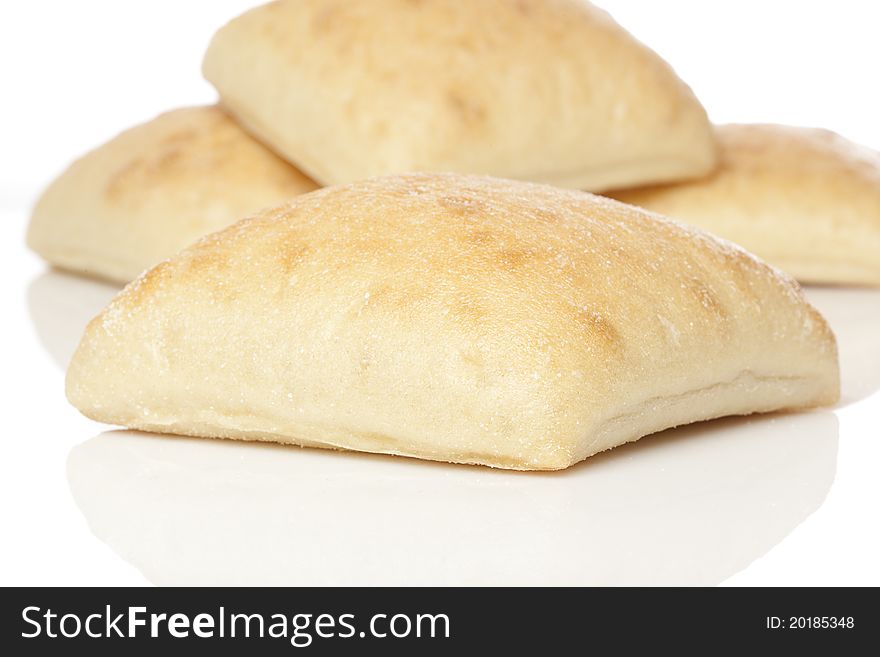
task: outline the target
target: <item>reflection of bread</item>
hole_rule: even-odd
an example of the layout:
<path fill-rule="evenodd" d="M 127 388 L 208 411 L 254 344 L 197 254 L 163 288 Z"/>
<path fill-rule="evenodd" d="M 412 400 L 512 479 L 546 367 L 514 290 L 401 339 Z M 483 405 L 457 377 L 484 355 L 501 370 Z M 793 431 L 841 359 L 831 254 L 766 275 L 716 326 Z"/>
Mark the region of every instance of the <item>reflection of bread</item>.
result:
<path fill-rule="evenodd" d="M 35 208 L 28 235 L 29 246 L 54 265 L 97 276 L 125 282 L 205 234 L 224 228 L 244 214 L 317 188 L 316 184 L 251 138 L 217 107 L 196 107 L 171 111 L 125 132 L 74 163 L 46 190 Z"/>
<path fill-rule="evenodd" d="M 680 179 L 705 174 L 714 166 L 714 140 L 704 110 L 689 89 L 663 60 L 628 34 L 604 12 L 581 0 L 483 0 L 476 2 L 453 0 L 281 0 L 249 11 L 222 28 L 213 39 L 204 61 L 204 74 L 217 87 L 227 108 L 250 130 L 314 178 L 328 185 L 371 176 L 408 171 L 453 171 L 501 176 L 593 190 Z"/>
<path fill-rule="evenodd" d="M 723 421 L 693 425 L 596 458 L 589 467 L 537 478 L 502 472 L 480 477 L 469 469 L 396 459 L 243 445 L 115 431 L 93 438 L 70 451 L 67 470 L 72 496 L 95 535 L 159 586 L 532 586 L 715 585 L 770 549 L 822 503 L 834 478 L 838 439 L 837 417 L 829 411 L 741 421 Z"/>
<path fill-rule="evenodd" d="M 703 181 L 622 191 L 612 197 L 671 216 L 731 239 L 805 282 L 871 284 L 880 286 L 880 155 L 827 131 L 771 125 L 730 125 L 717 128 L 722 151 L 721 170 Z"/>
<path fill-rule="evenodd" d="M 829 403 L 838 397 L 835 339 L 820 315 L 805 302 L 796 284 L 734 246 L 631 207 L 581 192 L 481 177 L 421 174 L 372 180 L 307 194 L 204 239 L 131 283 L 89 327 L 68 371 L 67 392 L 72 403 L 93 419 L 146 430 L 354 449 L 519 469 L 562 469 L 592 454 L 667 427 L 713 417 Z"/>

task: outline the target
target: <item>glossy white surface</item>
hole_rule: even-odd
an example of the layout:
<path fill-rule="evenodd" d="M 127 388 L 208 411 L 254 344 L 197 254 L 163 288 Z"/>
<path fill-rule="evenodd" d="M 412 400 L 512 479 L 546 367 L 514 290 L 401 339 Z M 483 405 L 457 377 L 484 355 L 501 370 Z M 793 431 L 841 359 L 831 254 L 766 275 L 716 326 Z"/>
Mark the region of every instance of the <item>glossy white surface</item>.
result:
<path fill-rule="evenodd" d="M 831 322 L 839 339 L 844 391 L 839 407 L 810 413 L 722 420 L 664 432 L 557 474 L 519 474 L 382 457 L 113 432 L 84 418 L 63 399 L 63 369 L 87 320 L 114 294 L 114 287 L 50 271 L 22 245 L 28 206 L 39 188 L 74 156 L 130 124 L 175 105 L 212 100 L 198 73 L 199 55 L 214 27 L 251 3 L 246 0 L 119 2 L 85 0 L 81 3 L 40 1 L 0 4 L 0 57 L 6 94 L 0 113 L 0 263 L 3 432 L 0 585 L 252 583 L 515 583 L 880 585 L 880 476 L 880 290 L 813 288 L 808 294 Z M 875 78 L 880 45 L 874 34 L 880 9 L 861 0 L 820 3 L 791 3 L 744 1 L 723 6 L 696 0 L 610 0 L 601 4 L 672 62 L 719 121 L 764 120 L 823 125 L 878 148 L 880 136 Z"/>

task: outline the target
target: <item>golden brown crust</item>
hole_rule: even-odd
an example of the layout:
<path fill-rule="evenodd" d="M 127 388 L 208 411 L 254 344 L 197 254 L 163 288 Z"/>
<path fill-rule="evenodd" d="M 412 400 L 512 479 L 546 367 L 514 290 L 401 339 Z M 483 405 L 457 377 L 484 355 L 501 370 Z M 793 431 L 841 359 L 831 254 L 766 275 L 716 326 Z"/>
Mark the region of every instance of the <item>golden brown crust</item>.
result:
<path fill-rule="evenodd" d="M 716 127 L 722 162 L 717 172 L 702 180 L 679 184 L 661 185 L 611 193 L 614 198 L 688 222 L 736 242 L 806 282 L 880 285 L 880 154 L 857 145 L 829 131 L 773 125 L 729 125 Z"/>
<path fill-rule="evenodd" d="M 455 0 L 279 0 L 249 11 L 219 30 L 203 61 L 205 75 L 218 89 L 227 107 L 246 127 L 317 180 L 329 185 L 370 176 L 421 170 L 487 174 L 595 190 L 698 176 L 709 172 L 715 163 L 714 141 L 705 112 L 692 93 L 665 62 L 618 26 L 605 12 L 582 0 L 482 0 L 474 3 Z"/>
<path fill-rule="evenodd" d="M 317 188 L 316 184 L 244 132 L 219 107 L 192 107 L 167 112 L 150 121 L 126 131 L 72 164 L 46 191 L 35 206 L 28 236 L 29 246 L 53 264 L 110 279 L 127 282 L 148 267 L 169 256 L 201 236 L 225 227 L 244 214 Z"/>
<path fill-rule="evenodd" d="M 723 415 L 831 403 L 837 398 L 836 347 L 826 323 L 804 300 L 796 284 L 737 247 L 631 207 L 584 193 L 490 178 L 425 174 L 377 179 L 321 190 L 257 214 L 205 239 L 136 280 L 90 326 L 68 372 L 68 398 L 87 415 L 106 422 L 149 430 L 366 450 L 523 469 L 557 469 L 597 452 L 672 425 Z"/>

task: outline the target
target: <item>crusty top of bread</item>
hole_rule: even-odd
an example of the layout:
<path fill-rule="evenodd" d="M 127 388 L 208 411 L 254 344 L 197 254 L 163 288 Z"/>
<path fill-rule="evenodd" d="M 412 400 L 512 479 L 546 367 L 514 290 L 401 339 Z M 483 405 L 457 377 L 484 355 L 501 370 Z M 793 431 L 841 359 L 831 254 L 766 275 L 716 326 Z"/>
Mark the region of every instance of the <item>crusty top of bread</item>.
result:
<path fill-rule="evenodd" d="M 204 75 L 216 86 L 229 110 L 250 130 L 322 184 L 334 184 L 376 175 L 413 171 L 451 171 L 494 175 L 594 190 L 694 177 L 707 173 L 715 163 L 715 144 L 704 110 L 690 90 L 660 57 L 629 35 L 603 11 L 582 0 L 279 0 L 246 12 L 221 29 L 213 39 L 204 60 Z"/>
<path fill-rule="evenodd" d="M 717 416 L 830 403 L 838 396 L 835 340 L 821 316 L 805 302 L 797 284 L 736 246 L 624 204 L 577 191 L 481 177 L 419 174 L 370 180 L 311 192 L 205 238 L 131 283 L 89 327 L 68 370 L 67 390 L 70 402 L 94 419 L 141 429 L 355 449 L 520 469 L 563 468 L 594 453 L 670 426 Z"/>
<path fill-rule="evenodd" d="M 880 153 L 854 143 L 828 130 L 775 125 L 719 125 L 716 130 L 721 154 L 720 168 L 709 177 L 686 183 L 652 186 L 611 193 L 614 198 L 680 219 L 737 242 L 804 281 L 823 283 L 855 283 L 880 285 Z"/>
<path fill-rule="evenodd" d="M 176 109 L 126 131 L 74 162 L 44 193 L 35 206 L 28 234 L 28 245 L 54 265 L 106 278 L 126 282 L 201 236 L 227 226 L 245 214 L 314 189 L 318 185 L 246 133 L 217 106 Z"/>

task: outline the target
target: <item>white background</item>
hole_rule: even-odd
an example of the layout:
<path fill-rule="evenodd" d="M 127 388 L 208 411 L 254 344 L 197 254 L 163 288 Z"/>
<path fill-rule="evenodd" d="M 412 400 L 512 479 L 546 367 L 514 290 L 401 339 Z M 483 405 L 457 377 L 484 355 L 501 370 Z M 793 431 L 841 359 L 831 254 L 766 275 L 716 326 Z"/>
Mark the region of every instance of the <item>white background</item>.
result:
<path fill-rule="evenodd" d="M 212 89 L 200 78 L 200 57 L 214 29 L 253 3 L 243 0 L 61 1 L 0 2 L 0 260 L 3 264 L 2 381 L 3 416 L 1 584 L 108 584 L 246 582 L 408 581 L 512 581 L 530 572 L 537 581 L 580 583 L 880 584 L 878 512 L 880 448 L 880 291 L 810 290 L 839 335 L 843 365 L 844 401 L 832 412 L 713 423 L 665 433 L 551 479 L 365 457 L 120 435 L 91 439 L 106 429 L 81 417 L 64 400 L 62 367 L 88 315 L 98 311 L 113 289 L 48 271 L 22 244 L 28 210 L 39 189 L 78 155 L 131 125 L 172 107 L 212 101 Z M 874 148 L 880 147 L 879 6 L 863 0 L 809 1 L 608 0 L 603 4 L 621 23 L 665 57 L 692 86 L 715 121 L 768 121 L 827 127 Z M 382 556 L 391 544 L 394 561 Z"/>

